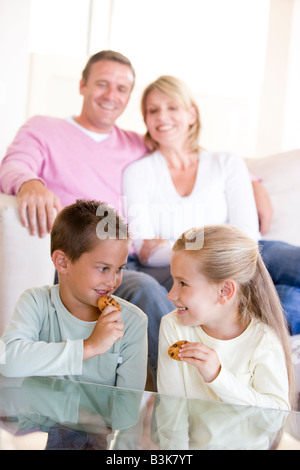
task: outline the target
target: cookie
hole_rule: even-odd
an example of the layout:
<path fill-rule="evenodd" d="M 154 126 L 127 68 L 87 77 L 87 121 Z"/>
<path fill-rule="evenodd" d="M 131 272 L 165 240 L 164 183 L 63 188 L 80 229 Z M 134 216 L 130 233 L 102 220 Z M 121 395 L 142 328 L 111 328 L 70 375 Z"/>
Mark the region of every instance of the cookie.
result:
<path fill-rule="evenodd" d="M 180 359 L 178 355 L 180 351 L 182 345 L 188 343 L 188 341 L 184 340 L 180 340 L 182 341 L 178 341 L 172 345 L 170 347 L 168 351 L 169 356 L 173 359 L 180 361 Z"/>
<path fill-rule="evenodd" d="M 120 311 L 121 311 L 121 308 L 119 304 L 114 298 L 107 296 L 103 296 L 99 298 L 97 304 L 100 311 L 102 313 L 103 310 L 109 305 L 111 305 L 115 307 Z"/>

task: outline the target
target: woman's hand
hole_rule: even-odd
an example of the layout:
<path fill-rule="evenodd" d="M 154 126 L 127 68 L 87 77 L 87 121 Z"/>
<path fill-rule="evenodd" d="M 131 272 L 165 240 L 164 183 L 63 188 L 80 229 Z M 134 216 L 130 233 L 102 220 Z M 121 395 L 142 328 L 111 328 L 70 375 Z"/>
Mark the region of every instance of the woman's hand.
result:
<path fill-rule="evenodd" d="M 183 345 L 181 349 L 179 354 L 180 360 L 188 363 L 194 365 L 198 369 L 204 380 L 204 381 L 208 383 L 213 381 L 218 375 L 221 369 L 221 365 L 217 354 L 215 350 L 207 346 L 202 343 L 194 342 L 190 342 Z"/>
<path fill-rule="evenodd" d="M 149 257 L 160 247 L 164 244 L 165 244 L 169 245 L 169 241 L 161 238 L 157 238 L 153 239 L 149 239 L 143 240 L 143 243 L 141 248 L 139 252 L 139 258 L 142 264 L 147 264 Z"/>
<path fill-rule="evenodd" d="M 262 235 L 266 234 L 270 229 L 274 212 L 270 198 L 264 186 L 259 182 L 253 181 L 252 184 L 257 210 L 259 221 L 259 230 Z"/>

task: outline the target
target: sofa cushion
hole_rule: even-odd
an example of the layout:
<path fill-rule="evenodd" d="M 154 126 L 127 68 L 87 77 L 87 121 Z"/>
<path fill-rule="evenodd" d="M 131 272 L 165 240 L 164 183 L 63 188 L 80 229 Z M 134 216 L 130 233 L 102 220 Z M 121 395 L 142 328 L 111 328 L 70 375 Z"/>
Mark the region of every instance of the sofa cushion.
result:
<path fill-rule="evenodd" d="M 50 234 L 43 239 L 29 235 L 29 230 L 22 226 L 19 219 L 16 197 L 7 195 L 0 193 L 0 334 L 2 334 L 4 328 L 10 319 L 19 296 L 26 288 L 49 284 L 53 284 L 55 271 L 50 254 Z"/>
<path fill-rule="evenodd" d="M 281 240 L 296 245 L 300 246 L 300 149 L 256 159 L 245 159 L 250 172 L 262 178 L 263 184 L 268 192 L 274 209 L 274 214 L 271 229 L 263 238 L 269 240 Z"/>

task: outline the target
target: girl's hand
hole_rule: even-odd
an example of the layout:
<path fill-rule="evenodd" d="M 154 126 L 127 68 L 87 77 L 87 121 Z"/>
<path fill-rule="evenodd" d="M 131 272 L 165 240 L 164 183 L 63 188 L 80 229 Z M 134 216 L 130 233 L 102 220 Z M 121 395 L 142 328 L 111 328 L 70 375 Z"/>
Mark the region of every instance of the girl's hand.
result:
<path fill-rule="evenodd" d="M 218 375 L 221 369 L 221 365 L 217 354 L 215 350 L 201 343 L 194 342 L 190 342 L 183 345 L 180 351 L 179 356 L 181 360 L 197 367 L 205 382 L 209 383 L 213 381 Z"/>

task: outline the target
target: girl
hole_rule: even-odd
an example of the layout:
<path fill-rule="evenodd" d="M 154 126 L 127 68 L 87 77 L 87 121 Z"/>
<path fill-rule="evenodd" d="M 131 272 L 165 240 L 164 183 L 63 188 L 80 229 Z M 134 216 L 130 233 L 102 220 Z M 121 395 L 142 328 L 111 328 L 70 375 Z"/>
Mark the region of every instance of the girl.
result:
<path fill-rule="evenodd" d="M 269 274 L 262 260 L 257 243 L 232 226 L 226 225 L 213 225 L 187 231 L 174 244 L 171 260 L 171 271 L 174 283 L 168 296 L 173 302 L 177 309 L 162 318 L 159 341 L 158 384 L 158 392 L 204 399 L 225 401 L 236 404 L 248 404 L 261 407 L 289 409 L 292 403 L 293 375 L 288 331 L 279 299 Z M 174 343 L 181 340 L 189 341 L 180 350 L 180 361 L 173 360 L 168 354 L 168 348 Z"/>

